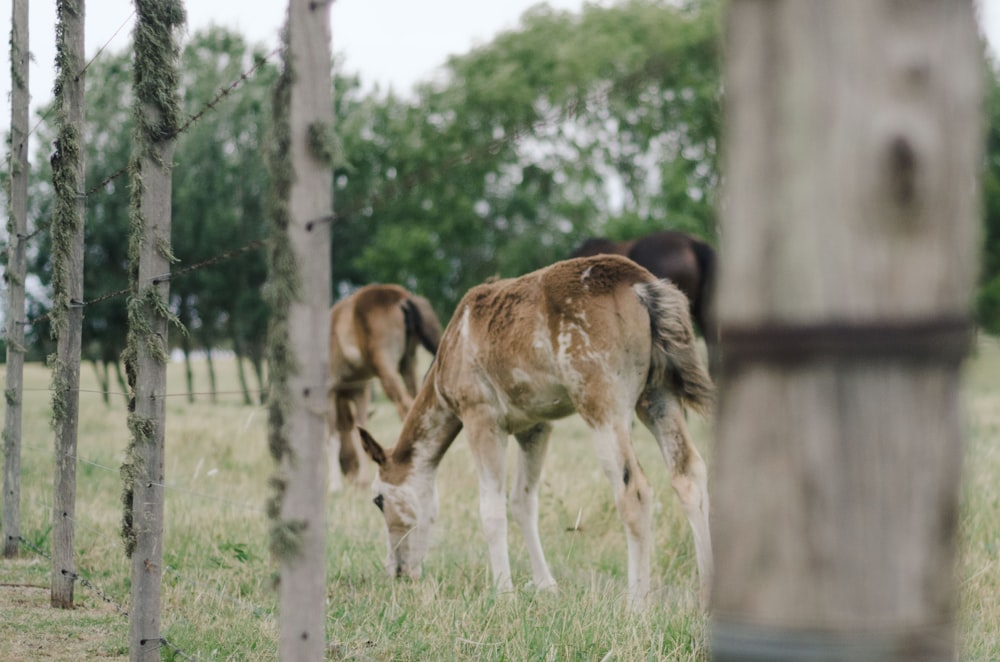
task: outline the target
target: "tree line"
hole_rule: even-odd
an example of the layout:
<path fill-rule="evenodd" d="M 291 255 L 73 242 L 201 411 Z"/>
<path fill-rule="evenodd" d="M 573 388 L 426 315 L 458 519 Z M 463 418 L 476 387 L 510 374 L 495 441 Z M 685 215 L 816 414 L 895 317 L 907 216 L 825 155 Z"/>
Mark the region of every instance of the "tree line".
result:
<path fill-rule="evenodd" d="M 488 278 L 521 274 L 567 256 L 584 237 L 599 235 L 621 240 L 661 228 L 683 229 L 718 244 L 715 213 L 720 180 L 718 158 L 722 109 L 720 4 L 713 0 L 681 4 L 656 0 L 631 0 L 611 6 L 586 6 L 579 14 L 538 6 L 523 15 L 518 27 L 463 55 L 450 57 L 439 76 L 406 95 L 363 88 L 361 78 L 333 62 L 335 135 L 323 136 L 333 153 L 334 219 L 331 235 L 332 289 L 338 297 L 367 282 L 397 282 L 426 296 L 445 321 L 466 289 Z M 276 55 L 229 30 L 214 28 L 193 34 L 181 53 L 181 95 L 185 117 L 197 116 L 177 139 L 173 178 L 173 250 L 178 259 L 171 283 L 171 307 L 188 332 L 171 334 L 171 341 L 188 357 L 197 350 L 225 347 L 246 360 L 252 374 L 239 373 L 247 403 L 261 390 L 267 309 L 261 292 L 266 274 L 264 251 L 269 184 L 266 160 L 271 124 L 271 95 L 278 73 Z M 126 334 L 124 296 L 111 296 L 127 287 L 128 189 L 122 171 L 131 151 L 131 53 L 103 53 L 89 66 L 87 80 L 85 297 L 83 359 L 92 362 L 107 391 L 120 376 L 119 361 Z M 37 233 L 30 248 L 29 272 L 38 279 L 29 302 L 29 359 L 43 359 L 53 348 L 45 316 L 51 273 L 47 220 L 52 214 L 51 174 L 47 161 L 55 128 L 43 109 L 29 195 L 29 218 Z M 983 329 L 1000 333 L 1000 77 L 995 63 L 989 63 L 988 153 L 984 171 L 984 267 L 977 316 Z M 238 80 L 230 94 L 218 94 Z"/>

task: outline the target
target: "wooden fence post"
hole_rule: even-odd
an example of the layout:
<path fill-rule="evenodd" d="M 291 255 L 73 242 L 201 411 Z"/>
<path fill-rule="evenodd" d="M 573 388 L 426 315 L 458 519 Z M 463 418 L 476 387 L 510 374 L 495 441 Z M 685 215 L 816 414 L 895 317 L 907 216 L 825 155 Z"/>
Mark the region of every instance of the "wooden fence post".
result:
<path fill-rule="evenodd" d="M 83 289 L 84 205 L 84 28 L 85 0 L 60 0 L 57 4 L 58 26 L 56 98 L 58 133 L 51 161 L 56 204 L 51 228 L 53 272 L 53 304 L 50 316 L 53 332 L 57 337 L 57 352 L 52 369 L 52 404 L 55 433 L 54 486 L 52 528 L 51 606 L 72 609 L 76 577 L 74 559 L 77 434 L 78 428 Z"/>
<path fill-rule="evenodd" d="M 19 551 L 20 470 L 23 391 L 26 256 L 25 245 L 27 234 L 27 184 L 29 173 L 28 151 L 29 93 L 29 43 L 28 0 L 14 0 L 12 4 L 12 20 L 10 50 L 12 91 L 11 98 L 11 122 L 9 216 L 7 227 L 8 241 L 6 331 L 6 369 L 4 445 L 3 520 L 3 557 L 15 558 Z"/>
<path fill-rule="evenodd" d="M 179 0 L 136 0 L 137 14 L 134 43 L 134 115 L 136 125 L 131 166 L 130 296 L 128 303 L 128 346 L 126 350 L 126 367 L 131 389 L 129 424 L 132 438 L 123 472 L 125 479 L 125 525 L 123 533 L 132 564 L 129 650 L 131 660 L 159 660 L 162 641 L 160 632 L 164 494 L 166 363 L 169 357 L 167 338 L 169 325 L 175 318 L 168 312 L 171 253 L 171 175 L 173 150 L 180 121 L 177 62 L 179 53 L 176 32 L 185 22 L 184 4 Z"/>
<path fill-rule="evenodd" d="M 955 660 L 956 585 L 954 571 L 962 447 L 958 406 L 959 368 L 970 339 L 969 315 L 978 266 L 981 53 L 970 0 L 902 2 L 895 0 L 734 0 L 729 4 L 726 54 L 727 164 L 717 316 L 722 332 L 722 373 L 714 468 L 713 527 L 717 564 L 711 629 L 714 660 Z"/>
<path fill-rule="evenodd" d="M 329 140 L 332 134 L 332 67 L 329 3 L 306 0 L 290 0 L 284 70 L 275 95 L 276 150 L 271 163 L 273 187 L 271 216 L 273 228 L 269 265 L 269 302 L 273 311 L 269 334 L 269 415 L 271 452 L 277 463 L 277 472 L 272 482 L 276 490 L 268 509 L 272 519 L 271 550 L 279 564 L 280 636 L 279 651 L 281 660 L 319 660 L 325 656 L 325 643 L 326 431 L 330 282 L 329 234 L 332 210 L 332 176 Z"/>

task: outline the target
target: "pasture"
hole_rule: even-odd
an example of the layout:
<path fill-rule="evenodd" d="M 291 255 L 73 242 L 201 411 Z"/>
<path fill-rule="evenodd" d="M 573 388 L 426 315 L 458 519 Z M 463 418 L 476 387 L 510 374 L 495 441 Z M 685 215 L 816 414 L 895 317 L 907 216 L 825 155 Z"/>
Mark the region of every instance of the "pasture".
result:
<path fill-rule="evenodd" d="M 328 496 L 327 633 L 329 659 L 707 660 L 708 622 L 698 607 L 698 581 L 691 535 L 653 440 L 642 425 L 634 425 L 637 454 L 655 490 L 653 581 L 656 606 L 638 616 L 626 610 L 626 540 L 608 487 L 582 422 L 574 417 L 556 423 L 541 489 L 541 537 L 560 591 L 555 595 L 535 593 L 525 585 L 532 575 L 519 530 L 510 524 L 514 595 L 492 593 L 472 459 L 461 434 L 439 471 L 440 518 L 422 581 L 391 581 L 384 572 L 384 525 L 365 486 Z M 242 405 L 232 361 L 218 359 L 220 400 L 213 405 L 206 394 L 187 402 L 182 364 L 170 365 L 166 431 L 166 477 L 162 633 L 169 642 L 162 659 L 236 660 L 277 658 L 277 603 L 264 508 L 273 463 L 266 450 L 266 410 Z M 88 581 L 75 587 L 76 610 L 60 611 L 48 608 L 48 560 L 25 546 L 19 560 L 0 560 L 0 660 L 127 658 L 128 624 L 129 566 L 118 535 L 121 482 L 118 471 L 128 439 L 123 397 L 113 395 L 111 407 L 103 405 L 91 368 L 83 365 L 76 521 L 77 573 Z M 966 439 L 959 560 L 961 658 L 966 661 L 1000 658 L 1000 340 L 983 337 L 965 369 Z M 21 534 L 35 547 L 48 551 L 52 495 L 49 371 L 30 363 L 25 372 Z M 368 424 L 377 438 L 394 441 L 400 424 L 393 406 L 378 391 Z M 712 467 L 711 425 L 693 414 L 688 419 L 694 441 Z M 196 364 L 196 388 L 207 390 L 203 364 Z"/>

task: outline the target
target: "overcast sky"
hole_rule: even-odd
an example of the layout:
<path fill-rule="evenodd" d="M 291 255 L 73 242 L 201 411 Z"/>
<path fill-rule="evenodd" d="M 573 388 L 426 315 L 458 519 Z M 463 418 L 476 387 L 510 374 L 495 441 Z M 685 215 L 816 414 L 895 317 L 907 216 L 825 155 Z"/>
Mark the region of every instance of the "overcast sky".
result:
<path fill-rule="evenodd" d="M 345 57 L 346 70 L 360 73 L 363 83 L 406 93 L 415 82 L 430 79 L 450 54 L 459 54 L 491 40 L 498 32 L 516 27 L 519 16 L 539 0 L 336 0 L 332 8 L 333 51 Z M 287 3 L 283 0 L 187 0 L 189 34 L 212 24 L 237 29 L 251 41 L 276 46 Z M 28 75 L 33 107 L 51 99 L 53 83 L 55 0 L 30 0 L 30 50 L 34 56 Z M 86 4 L 86 52 L 89 60 L 102 46 L 117 51 L 128 48 L 134 16 L 133 0 L 89 0 Z M 0 69 L 0 133 L 6 132 L 10 124 L 10 78 L 8 37 L 10 33 L 11 0 L 0 0 L 0 24 L 4 55 Z M 1000 0 L 979 0 L 981 25 L 995 52 L 1000 42 Z M 547 0 L 551 7 L 579 11 L 585 0 Z"/>

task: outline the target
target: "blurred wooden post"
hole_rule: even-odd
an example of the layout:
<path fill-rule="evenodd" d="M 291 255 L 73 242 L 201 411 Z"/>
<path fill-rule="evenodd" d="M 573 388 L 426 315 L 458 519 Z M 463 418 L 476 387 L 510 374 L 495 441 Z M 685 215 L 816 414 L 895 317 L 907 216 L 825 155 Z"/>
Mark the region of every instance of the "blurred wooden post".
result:
<path fill-rule="evenodd" d="M 978 268 L 981 59 L 971 0 L 903 2 L 896 0 L 732 0 L 728 8 L 726 94 L 727 118 L 723 252 L 716 311 L 722 334 L 722 373 L 713 484 L 713 534 L 717 562 L 711 629 L 714 660 L 923 660 L 955 658 L 956 583 L 954 570 L 962 446 L 958 403 L 959 365 L 968 348 L 970 304 Z"/>
<path fill-rule="evenodd" d="M 286 480 L 279 518 L 296 533 L 296 544 L 280 553 L 280 659 L 285 660 L 322 660 L 325 655 L 326 560 L 325 555 L 327 482 L 326 421 L 329 339 L 330 273 L 330 218 L 332 211 L 332 173 L 328 140 L 332 135 L 332 64 L 329 2 L 291 0 L 289 7 L 288 42 L 286 74 L 291 74 L 288 120 L 291 177 L 289 195 L 287 236 L 297 269 L 298 293 L 288 307 L 288 340 L 297 368 L 290 373 L 287 382 L 290 411 L 287 423 L 287 451 L 281 459 L 281 471 Z"/>
<path fill-rule="evenodd" d="M 4 452 L 3 513 L 3 557 L 15 558 L 19 551 L 20 470 L 23 392 L 26 254 L 25 245 L 27 234 L 27 184 L 29 173 L 28 153 L 29 93 L 29 45 L 28 0 L 13 0 L 10 49 L 12 90 L 11 97 L 11 134 L 9 171 L 10 175 L 7 266 L 6 351 L 5 423 L 3 432 Z"/>
<path fill-rule="evenodd" d="M 52 327 L 58 338 L 56 359 L 52 367 L 52 402 L 55 433 L 54 484 L 52 525 L 51 606 L 72 609 L 75 580 L 75 510 L 81 344 L 83 311 L 84 227 L 84 39 L 85 0 L 60 0 L 57 5 L 60 41 L 57 45 L 57 68 L 56 96 L 58 135 L 51 163 L 56 208 L 52 222 L 53 304 L 50 316 Z"/>

